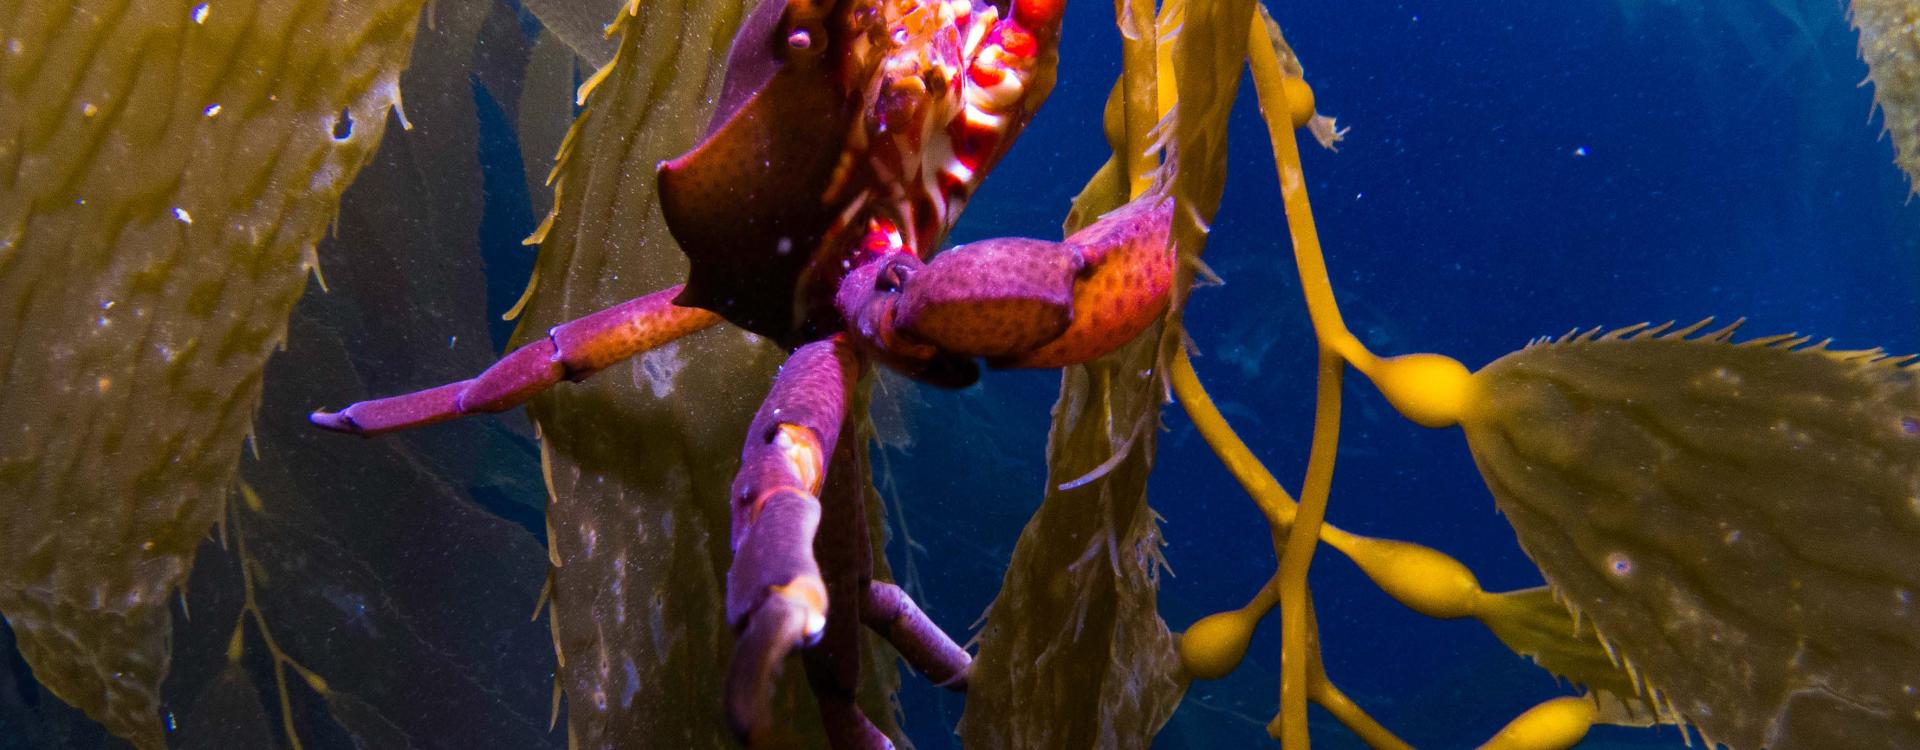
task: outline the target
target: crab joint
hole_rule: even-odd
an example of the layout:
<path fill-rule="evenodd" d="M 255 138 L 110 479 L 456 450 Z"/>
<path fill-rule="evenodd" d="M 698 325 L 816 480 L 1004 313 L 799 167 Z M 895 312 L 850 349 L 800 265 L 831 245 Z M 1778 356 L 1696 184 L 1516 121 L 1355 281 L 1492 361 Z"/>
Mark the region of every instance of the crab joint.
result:
<path fill-rule="evenodd" d="M 800 487 L 808 494 L 817 496 L 820 490 L 824 464 L 824 454 L 818 437 L 809 428 L 787 423 L 780 423 L 771 442 L 784 458 L 791 473 Z"/>
<path fill-rule="evenodd" d="M 818 642 L 826 625 L 827 593 L 823 582 L 816 574 L 800 574 L 785 584 L 769 586 L 769 594 L 782 599 L 799 609 L 804 615 L 802 626 L 803 646 L 811 646 Z"/>

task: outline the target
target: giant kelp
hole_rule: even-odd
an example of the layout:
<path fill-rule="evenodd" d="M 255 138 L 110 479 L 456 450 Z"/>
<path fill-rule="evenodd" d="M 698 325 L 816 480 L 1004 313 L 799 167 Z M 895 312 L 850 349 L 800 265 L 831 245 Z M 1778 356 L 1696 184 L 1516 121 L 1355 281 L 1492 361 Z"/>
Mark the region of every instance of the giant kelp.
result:
<path fill-rule="evenodd" d="M 8 392 L 0 407 L 9 435 L 0 454 L 0 606 L 41 682 L 118 733 L 147 748 L 162 744 L 156 691 L 170 659 L 168 601 L 189 570 L 196 547 L 222 509 L 260 396 L 262 367 L 278 343 L 339 197 L 381 137 L 412 42 L 420 1 L 268 2 L 216 6 L 159 0 L 109 3 L 35 0 L 0 4 L 0 56 L 0 279 L 0 350 Z"/>
<path fill-rule="evenodd" d="M 688 337 L 575 386 L 556 389 L 532 403 L 550 492 L 551 622 L 560 668 L 557 687 L 568 697 L 570 737 L 582 745 L 717 746 L 731 741 L 718 699 L 731 645 L 722 592 L 729 558 L 727 497 L 747 425 L 781 358 L 776 346 L 724 326 Z M 654 165 L 685 150 L 702 134 L 720 89 L 727 45 L 750 2 L 636 2 L 623 9 L 612 30 L 620 40 L 614 59 L 582 88 L 585 109 L 565 141 L 553 178 L 556 206 L 536 237 L 541 250 L 516 339 L 540 336 L 553 325 L 683 279 L 686 263 L 659 218 Z M 896 682 L 891 657 L 876 657 L 865 680 L 871 717 L 890 716 L 886 696 Z M 814 712 L 789 704 L 779 713 L 809 723 Z"/>
<path fill-rule="evenodd" d="M 1477 462 L 1523 546 L 1570 608 L 1606 641 L 1654 707 L 1697 727 L 1704 739 L 1738 748 L 1894 748 L 1920 745 L 1920 700 L 1912 689 L 1920 670 L 1920 507 L 1920 386 L 1913 371 L 1876 351 L 1836 352 L 1786 336 L 1731 343 L 1732 327 L 1689 339 L 1698 325 L 1671 334 L 1635 327 L 1602 335 L 1597 330 L 1542 342 L 1503 358 L 1474 374 L 1475 401 L 1461 421 Z"/>
<path fill-rule="evenodd" d="M 1731 328 L 1690 341 L 1705 323 L 1663 337 L 1641 325 L 1600 336 L 1598 330 L 1523 350 L 1475 374 L 1450 358 L 1426 353 L 1381 358 L 1363 346 L 1341 320 L 1312 221 L 1292 129 L 1308 124 L 1299 102 L 1308 94 L 1259 44 L 1252 44 L 1254 79 L 1268 119 L 1300 277 L 1320 351 L 1321 372 L 1313 444 L 1301 499 L 1296 505 L 1228 429 L 1182 358 L 1176 362 L 1175 387 L 1200 430 L 1286 538 L 1278 575 L 1248 606 L 1202 619 L 1181 638 L 1182 659 L 1196 678 L 1221 674 L 1241 658 L 1253 623 L 1276 604 L 1283 617 L 1281 712 L 1269 729 L 1288 748 L 1306 747 L 1305 704 L 1321 703 L 1374 747 L 1405 747 L 1330 685 L 1321 665 L 1304 570 L 1320 540 L 1348 555 L 1387 593 L 1416 611 L 1438 618 L 1477 617 L 1513 648 L 1593 689 L 1588 696 L 1547 700 L 1496 735 L 1487 748 L 1570 747 L 1596 722 L 1679 722 L 1736 748 L 1912 745 L 1917 715 L 1910 688 L 1920 671 L 1910 595 L 1920 564 L 1910 537 L 1915 530 L 1912 376 L 1878 352 L 1831 352 L 1787 335 L 1730 346 Z M 1483 473 L 1569 614 L 1557 615 L 1543 590 L 1488 594 L 1465 566 L 1425 546 L 1356 537 L 1322 523 L 1338 436 L 1341 378 L 1349 365 L 1369 379 L 1404 417 L 1428 427 L 1463 425 Z"/>
<path fill-rule="evenodd" d="M 1587 635 L 1539 589 L 1498 594 L 1483 591 L 1469 569 L 1444 554 L 1416 544 L 1359 537 L 1323 523 L 1339 441 L 1343 378 L 1349 364 L 1373 381 L 1406 417 L 1425 426 L 1446 426 L 1464 398 L 1457 387 L 1467 374 L 1457 362 L 1430 354 L 1381 359 L 1366 349 L 1345 325 L 1335 299 L 1309 206 L 1294 129 L 1305 128 L 1329 147 L 1343 135 L 1330 118 L 1317 114 L 1299 62 L 1265 10 L 1255 5 L 1260 21 L 1238 26 L 1248 38 L 1219 62 L 1233 72 L 1243 58 L 1250 68 L 1270 138 L 1301 286 L 1317 340 L 1318 375 L 1311 446 L 1298 503 L 1236 436 L 1199 383 L 1183 350 L 1165 362 L 1173 390 L 1210 446 L 1257 503 L 1271 526 L 1279 569 L 1246 606 L 1204 618 L 1179 637 L 1180 658 L 1187 675 L 1201 680 L 1223 676 L 1242 660 L 1255 624 L 1274 608 L 1280 609 L 1282 640 L 1280 710 L 1267 730 L 1287 748 L 1307 747 L 1307 704 L 1318 703 L 1374 747 L 1406 747 L 1405 743 L 1376 722 L 1332 683 L 1320 658 L 1319 633 L 1307 587 L 1307 572 L 1320 540 L 1350 556 L 1386 593 L 1418 612 L 1440 618 L 1477 617 L 1514 650 L 1595 690 L 1591 697 L 1552 699 L 1524 714 L 1489 743 L 1489 747 L 1564 747 L 1578 740 L 1594 720 L 1645 724 L 1647 713 L 1631 697 L 1631 679 L 1601 657 L 1601 643 Z"/>

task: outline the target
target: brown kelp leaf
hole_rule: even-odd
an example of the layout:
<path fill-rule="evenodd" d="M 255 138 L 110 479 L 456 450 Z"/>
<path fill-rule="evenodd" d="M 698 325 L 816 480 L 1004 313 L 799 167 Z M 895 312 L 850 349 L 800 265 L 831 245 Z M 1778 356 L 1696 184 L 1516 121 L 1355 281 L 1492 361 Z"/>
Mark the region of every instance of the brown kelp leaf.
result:
<path fill-rule="evenodd" d="M 1859 52 L 1868 65 L 1869 77 L 1874 86 L 1875 101 L 1883 114 L 1885 129 L 1895 145 L 1896 164 L 1908 175 L 1911 190 L 1920 177 L 1920 29 L 1915 28 L 1920 19 L 1920 11 L 1911 0 L 1851 0 L 1849 17 L 1860 34 Z"/>
<path fill-rule="evenodd" d="M 1920 742 L 1920 609 L 1913 601 L 1920 580 L 1920 388 L 1913 373 L 1872 352 L 1834 353 L 1784 337 L 1729 344 L 1730 329 L 1702 337 L 1631 335 L 1631 329 L 1601 337 L 1591 332 L 1535 345 L 1494 362 L 1474 377 L 1480 396 L 1463 424 L 1477 462 L 1525 549 L 1558 593 L 1611 648 L 1657 710 L 1696 726 L 1706 738 L 1738 748 L 1911 748 Z"/>
<path fill-rule="evenodd" d="M 733 327 L 720 326 L 653 351 L 577 385 L 559 387 L 533 402 L 552 499 L 548 515 L 552 579 L 551 621 L 573 741 L 588 747 L 722 747 L 732 742 L 722 710 L 722 682 L 732 641 L 724 615 L 724 582 L 730 556 L 727 496 L 748 424 L 783 357 L 778 349 Z M 666 1 L 631 5 L 616 23 L 621 46 L 561 149 L 555 202 L 517 339 L 541 335 L 552 325 L 683 280 L 687 265 L 659 219 L 654 165 L 687 150 L 704 130 L 720 90 L 728 42 L 751 2 Z M 824 742 L 797 669 L 791 669 L 775 710 L 815 745 Z"/>
<path fill-rule="evenodd" d="M 283 337 L 287 314 L 303 287 L 315 243 L 333 217 L 339 196 L 381 137 L 414 34 L 421 0 L 282 0 L 197 6 L 176 1 L 15 0 L 0 3 L 6 42 L 0 76 L 0 350 L 7 396 L 0 397 L 0 499 L 0 608 L 18 634 L 20 649 L 49 688 L 140 747 L 162 744 L 155 692 L 169 662 L 167 599 L 187 573 L 195 548 L 221 510 L 259 397 L 262 365 Z"/>
<path fill-rule="evenodd" d="M 986 614 L 960 734 L 970 746 L 1005 748 L 1145 748 L 1171 715 L 1186 687 L 1171 634 L 1157 612 L 1158 569 L 1163 563 L 1157 517 L 1145 502 L 1166 387 L 1161 365 L 1176 344 L 1180 309 L 1194 264 L 1182 263 L 1169 317 L 1111 356 L 1065 371 L 1050 433 L 1048 495 L 1017 544 L 1002 589 Z M 1129 55 L 1106 118 L 1110 144 L 1145 152 L 1158 98 L 1140 93 L 1175 80 L 1179 104 L 1172 137 L 1179 166 L 1174 176 L 1175 240 L 1182 258 L 1197 258 L 1224 186 L 1227 114 L 1239 81 L 1252 2 L 1205 3 L 1193 6 L 1171 1 L 1162 10 L 1164 18 L 1185 18 L 1173 50 L 1174 76 L 1155 70 L 1152 34 L 1143 35 L 1147 53 Z M 1088 221 L 1126 201 L 1127 187 L 1135 182 L 1123 157 L 1115 156 L 1076 199 L 1071 220 Z M 1141 38 L 1148 23 L 1137 18 L 1122 22 Z"/>

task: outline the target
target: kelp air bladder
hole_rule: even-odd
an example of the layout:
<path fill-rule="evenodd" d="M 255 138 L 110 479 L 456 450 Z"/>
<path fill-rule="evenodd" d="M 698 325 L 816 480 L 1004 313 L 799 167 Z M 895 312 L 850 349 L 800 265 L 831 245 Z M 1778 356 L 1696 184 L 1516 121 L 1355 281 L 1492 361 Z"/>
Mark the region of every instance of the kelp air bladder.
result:
<path fill-rule="evenodd" d="M 1285 74 L 1262 24 L 1253 25 L 1249 58 L 1264 112 L 1286 114 L 1288 128 L 1269 115 L 1268 123 L 1303 291 L 1320 345 L 1321 363 L 1312 453 L 1300 504 L 1295 503 L 1227 425 L 1200 384 L 1184 351 L 1176 354 L 1172 378 L 1175 393 L 1205 439 L 1269 518 L 1281 561 L 1280 570 L 1245 606 L 1201 619 L 1180 636 L 1179 653 L 1189 677 L 1209 680 L 1226 675 L 1243 659 L 1254 627 L 1277 604 L 1283 606 L 1282 709 L 1268 730 L 1288 750 L 1305 750 L 1305 702 L 1319 702 L 1374 748 L 1409 747 L 1370 718 L 1332 685 L 1321 664 L 1304 574 L 1315 543 L 1323 540 L 1353 559 L 1382 590 L 1415 611 L 1437 618 L 1477 617 L 1503 636 L 1542 619 L 1538 609 L 1515 605 L 1523 593 L 1489 594 L 1464 565 L 1441 552 L 1417 544 L 1355 536 L 1322 522 L 1337 445 L 1341 371 L 1347 363 L 1369 378 L 1401 415 L 1424 427 L 1447 428 L 1471 417 L 1480 394 L 1473 375 L 1462 363 L 1439 354 L 1413 354 L 1388 358 L 1375 357 L 1345 328 L 1333 296 L 1307 199 L 1293 129 L 1307 126 L 1315 118 L 1312 90 L 1297 74 Z M 1584 697 L 1551 698 L 1516 718 L 1482 747 L 1500 750 L 1547 750 L 1575 745 L 1596 719 L 1596 708 Z"/>

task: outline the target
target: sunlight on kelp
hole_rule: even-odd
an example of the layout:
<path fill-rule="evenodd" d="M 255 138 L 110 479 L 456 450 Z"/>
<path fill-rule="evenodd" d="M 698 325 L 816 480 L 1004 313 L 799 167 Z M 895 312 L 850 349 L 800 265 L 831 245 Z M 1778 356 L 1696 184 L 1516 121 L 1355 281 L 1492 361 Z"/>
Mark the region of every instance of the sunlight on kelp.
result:
<path fill-rule="evenodd" d="M 35 1 L 0 3 L 5 61 L 0 100 L 0 283 L 9 313 L 0 319 L 0 353 L 9 395 L 0 405 L 10 435 L 0 453 L 0 605 L 41 683 L 140 747 L 163 745 L 157 693 L 170 659 L 168 603 L 189 570 L 196 547 L 221 512 L 261 393 L 261 370 L 279 342 L 340 195 L 381 138 L 413 37 L 421 1 L 330 2 L 283 0 L 213 7 L 155 0 L 127 3 Z"/>

